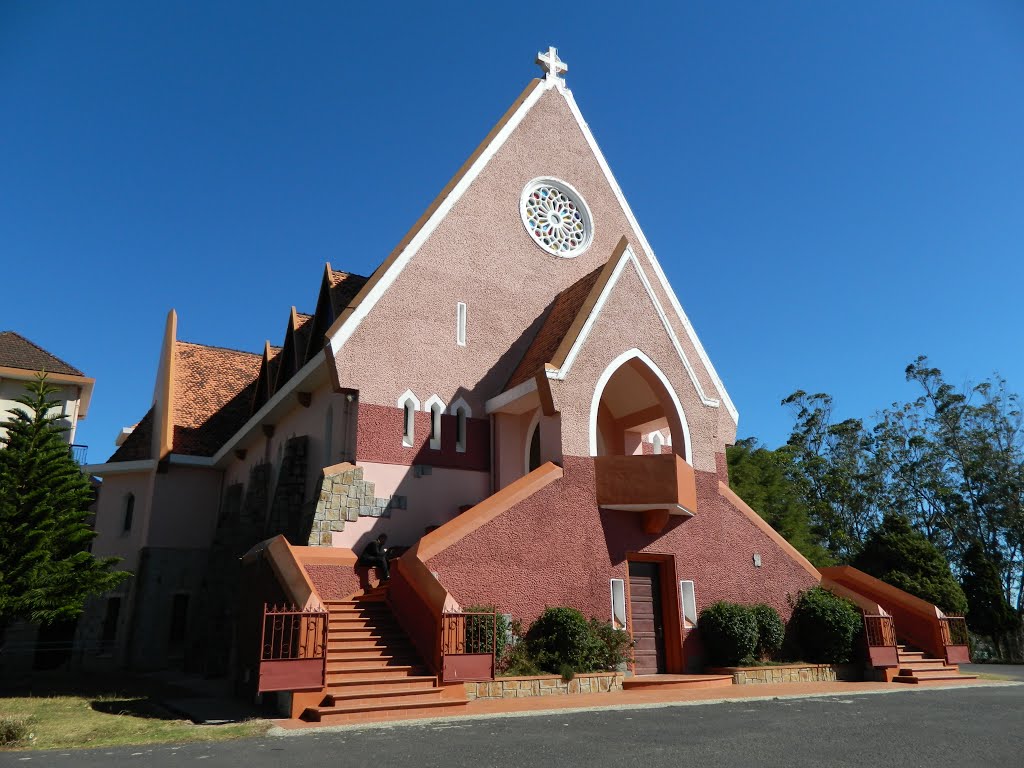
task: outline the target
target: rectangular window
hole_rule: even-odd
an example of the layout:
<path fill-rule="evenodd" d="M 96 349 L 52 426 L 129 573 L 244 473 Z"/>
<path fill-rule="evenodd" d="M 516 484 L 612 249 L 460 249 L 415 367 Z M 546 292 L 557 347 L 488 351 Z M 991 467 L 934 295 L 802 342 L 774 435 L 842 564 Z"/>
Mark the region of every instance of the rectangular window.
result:
<path fill-rule="evenodd" d="M 121 602 L 121 597 L 107 598 L 106 611 L 103 622 L 101 632 L 99 652 L 101 655 L 113 653 L 116 638 Z"/>
<path fill-rule="evenodd" d="M 457 302 L 457 344 L 461 346 L 466 346 L 467 305 L 462 302 Z"/>
<path fill-rule="evenodd" d="M 694 582 L 691 580 L 681 580 L 680 587 L 682 606 L 682 611 L 686 627 L 695 627 L 697 624 L 697 614 L 695 597 Z"/>
<path fill-rule="evenodd" d="M 614 629 L 626 629 L 626 612 L 624 583 L 624 579 L 610 579 L 611 595 L 611 622 Z"/>

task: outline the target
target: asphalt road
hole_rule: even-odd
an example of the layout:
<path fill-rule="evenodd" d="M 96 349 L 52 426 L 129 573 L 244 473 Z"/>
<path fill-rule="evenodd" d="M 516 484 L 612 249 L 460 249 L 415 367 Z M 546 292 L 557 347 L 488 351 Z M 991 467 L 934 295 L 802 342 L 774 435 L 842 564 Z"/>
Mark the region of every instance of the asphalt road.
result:
<path fill-rule="evenodd" d="M 70 752 L 2 753 L 0 766 L 88 768 L 134 765 L 150 768 L 269 768 L 309 766 L 480 768 L 495 766 L 527 766 L 541 768 L 642 766 L 646 768 L 735 766 L 765 768 L 867 766 L 1020 766 L 1024 752 L 1024 685 L 951 690 L 921 689 L 882 695 L 858 695 L 622 710 L 368 728 L 213 744 L 106 749 Z"/>
<path fill-rule="evenodd" d="M 1005 664 L 962 664 L 959 665 L 962 672 L 969 674 L 988 674 L 997 675 L 1017 680 L 1024 681 L 1024 664 L 1017 664 L 1013 665 Z"/>

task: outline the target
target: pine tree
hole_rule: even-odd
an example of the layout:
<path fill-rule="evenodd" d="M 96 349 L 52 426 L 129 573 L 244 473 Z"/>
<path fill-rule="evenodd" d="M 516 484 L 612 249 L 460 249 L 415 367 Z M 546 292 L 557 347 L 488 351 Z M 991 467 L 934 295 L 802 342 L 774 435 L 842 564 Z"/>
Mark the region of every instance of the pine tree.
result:
<path fill-rule="evenodd" d="M 72 619 L 81 614 L 86 597 L 111 590 L 131 574 L 110 570 L 119 558 L 95 558 L 87 549 L 95 534 L 87 521 L 94 490 L 71 455 L 60 421 L 59 403 L 50 397 L 58 389 L 47 383 L 45 373 L 40 373 L 9 412 L 10 417 L 3 425 L 7 436 L 0 439 L 0 614 L 0 639 L 7 622 L 15 618 L 45 624 Z"/>

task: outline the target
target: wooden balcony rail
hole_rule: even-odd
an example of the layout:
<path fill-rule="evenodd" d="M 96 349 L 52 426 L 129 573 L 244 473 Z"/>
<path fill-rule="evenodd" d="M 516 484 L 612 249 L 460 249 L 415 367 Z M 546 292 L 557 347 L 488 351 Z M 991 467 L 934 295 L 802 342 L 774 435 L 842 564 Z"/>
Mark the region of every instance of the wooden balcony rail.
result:
<path fill-rule="evenodd" d="M 293 605 L 275 605 L 265 604 L 262 628 L 259 682 L 259 692 L 278 691 L 313 690 L 324 686 L 327 639 L 328 613 L 322 610 L 303 610 Z"/>
<path fill-rule="evenodd" d="M 493 680 L 495 671 L 495 655 L 497 635 L 497 611 L 473 611 L 475 612 L 447 613 L 442 614 L 441 634 L 442 678 L 446 682 Z"/>
<path fill-rule="evenodd" d="M 969 646 L 969 641 L 968 629 L 965 618 L 960 616 L 949 616 L 939 619 L 942 642 L 944 646 Z"/>

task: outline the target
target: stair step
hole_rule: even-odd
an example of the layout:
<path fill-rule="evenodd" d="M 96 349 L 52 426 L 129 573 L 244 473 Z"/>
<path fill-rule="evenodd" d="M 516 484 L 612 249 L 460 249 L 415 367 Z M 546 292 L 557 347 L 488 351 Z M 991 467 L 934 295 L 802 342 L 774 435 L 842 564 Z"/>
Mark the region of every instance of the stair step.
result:
<path fill-rule="evenodd" d="M 384 626 L 397 629 L 399 625 L 390 615 L 386 615 L 370 617 L 357 615 L 343 616 L 335 614 L 330 614 L 328 621 L 329 628 Z"/>
<path fill-rule="evenodd" d="M 908 667 L 917 668 L 929 666 L 947 666 L 944 659 L 934 659 L 930 658 L 918 659 L 910 659 L 900 658 L 899 661 L 901 667 Z"/>
<path fill-rule="evenodd" d="M 350 677 L 363 678 L 367 677 L 384 678 L 397 678 L 421 675 L 424 670 L 420 667 L 409 665 L 393 666 L 371 665 L 369 666 L 356 666 L 339 669 L 327 669 L 326 674 L 328 679 L 333 682 Z"/>
<path fill-rule="evenodd" d="M 303 715 L 303 719 L 322 722 L 326 720 L 342 722 L 348 719 L 355 719 L 362 715 L 371 715 L 377 718 L 385 714 L 395 714 L 433 712 L 447 712 L 466 707 L 467 701 L 437 701 L 435 702 L 386 703 L 363 705 L 352 705 L 336 707 L 322 707 L 307 709 Z"/>
<path fill-rule="evenodd" d="M 406 653 L 415 655 L 416 651 L 409 641 L 405 640 L 386 641 L 382 638 L 361 638 L 339 639 L 335 638 L 328 641 L 328 658 L 343 658 L 343 656 L 336 656 L 336 654 L 348 654 L 352 652 L 360 652 L 368 654 L 382 653 L 386 655 L 392 653 Z"/>
<path fill-rule="evenodd" d="M 344 693 L 361 693 L 371 695 L 375 695 L 380 691 L 415 690 L 430 689 L 436 688 L 437 678 L 433 676 L 415 676 L 393 677 L 366 676 L 368 677 L 344 677 L 340 679 L 328 680 L 327 687 L 329 694 Z"/>
<path fill-rule="evenodd" d="M 934 672 L 949 672 L 959 674 L 959 668 L 945 665 L 916 666 L 910 667 L 901 664 L 899 668 L 901 674 L 907 675 Z"/>
<path fill-rule="evenodd" d="M 417 658 L 417 654 L 410 644 L 390 644 L 388 645 L 350 645 L 339 647 L 329 646 L 328 661 L 350 661 L 362 659 L 369 660 L 383 660 L 397 658 Z"/>
<path fill-rule="evenodd" d="M 439 688 L 401 689 L 380 691 L 374 694 L 358 693 L 337 693 L 328 695 L 319 707 L 328 707 L 345 706 L 353 704 L 373 704 L 387 702 L 394 702 L 401 703 L 438 701 L 442 700 L 443 689 Z"/>
<path fill-rule="evenodd" d="M 379 638 L 392 639 L 402 641 L 406 638 L 397 627 L 387 627 L 383 628 L 371 627 L 353 627 L 349 626 L 337 627 L 328 626 L 328 639 L 356 639 Z"/>
<path fill-rule="evenodd" d="M 977 676 L 971 675 L 965 675 L 957 673 L 948 673 L 948 674 L 921 676 L 915 674 L 911 676 L 899 675 L 893 678 L 893 682 L 915 684 L 923 682 L 944 681 L 964 681 L 977 679 Z"/>
<path fill-rule="evenodd" d="M 407 656 L 357 656 L 342 658 L 329 657 L 326 668 L 328 672 L 348 671 L 354 669 L 380 669 L 384 670 L 406 668 L 419 668 L 417 660 Z"/>

